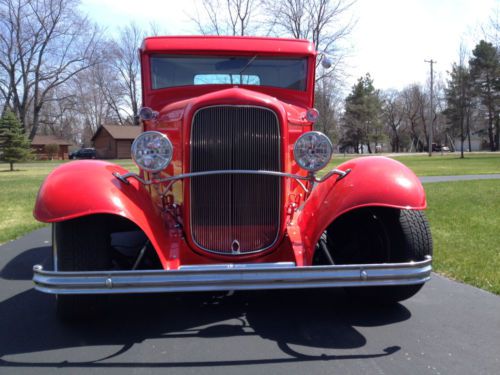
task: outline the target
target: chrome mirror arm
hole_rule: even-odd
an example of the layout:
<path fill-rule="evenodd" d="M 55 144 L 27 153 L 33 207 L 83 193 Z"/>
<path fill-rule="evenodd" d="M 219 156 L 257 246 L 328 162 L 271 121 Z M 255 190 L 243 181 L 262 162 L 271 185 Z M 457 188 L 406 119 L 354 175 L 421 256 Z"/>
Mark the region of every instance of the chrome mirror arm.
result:
<path fill-rule="evenodd" d="M 312 181 L 316 182 L 317 183 L 321 183 L 325 181 L 334 175 L 338 175 L 337 180 L 337 181 L 340 180 L 348 175 L 351 171 L 351 169 L 346 169 L 348 170 L 344 171 L 337 169 L 332 169 L 331 171 L 326 174 L 321 178 L 317 178 L 317 177 L 313 175 L 313 177 Z"/>

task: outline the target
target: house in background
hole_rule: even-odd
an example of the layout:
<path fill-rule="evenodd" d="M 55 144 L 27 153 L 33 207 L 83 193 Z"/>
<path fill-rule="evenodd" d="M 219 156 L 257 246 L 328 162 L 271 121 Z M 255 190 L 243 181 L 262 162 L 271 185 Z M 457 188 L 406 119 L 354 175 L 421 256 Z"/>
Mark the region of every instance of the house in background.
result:
<path fill-rule="evenodd" d="M 96 154 L 97 158 L 108 159 L 113 159 L 130 158 L 131 152 L 131 146 L 133 141 L 142 131 L 142 127 L 140 126 L 105 125 L 101 125 L 92 138 L 92 141 L 96 150 Z"/>
<path fill-rule="evenodd" d="M 68 150 L 69 146 L 73 146 L 73 142 L 51 135 L 35 135 L 31 143 L 33 153 L 38 160 L 59 159 L 63 160 L 68 159 Z M 58 145 L 58 151 L 51 155 L 47 154 L 47 145 Z"/>
<path fill-rule="evenodd" d="M 464 151 L 468 152 L 469 151 L 482 151 L 490 149 L 488 135 L 487 130 L 481 128 L 480 130 L 472 132 L 471 131 L 470 148 L 469 150 L 469 141 L 467 136 L 465 137 L 464 144 Z M 453 146 L 454 150 L 458 152 L 461 151 L 461 141 L 460 137 L 456 137 L 453 141 Z"/>

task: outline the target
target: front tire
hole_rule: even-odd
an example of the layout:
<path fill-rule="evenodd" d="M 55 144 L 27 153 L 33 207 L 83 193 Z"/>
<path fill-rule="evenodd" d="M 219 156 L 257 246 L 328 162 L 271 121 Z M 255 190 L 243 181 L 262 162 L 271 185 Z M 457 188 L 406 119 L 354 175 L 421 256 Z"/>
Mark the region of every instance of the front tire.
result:
<path fill-rule="evenodd" d="M 378 207 L 368 207 L 351 212 L 336 220 L 326 231 L 321 241 L 324 241 L 335 264 L 359 264 L 382 263 L 393 263 L 424 260 L 425 256 L 432 255 L 432 239 L 427 219 L 422 211 L 406 210 L 400 210 Z M 355 287 L 345 288 L 346 292 L 357 299 L 367 300 L 378 303 L 393 303 L 405 300 L 413 296 L 422 288 L 423 284 L 413 285 L 381 286 L 375 287 Z M 314 260 L 314 264 L 328 264 L 328 260 L 317 250 Z"/>
<path fill-rule="evenodd" d="M 110 269 L 111 265 L 110 236 L 105 216 L 87 216 L 53 224 L 53 242 L 54 266 L 57 271 L 93 271 Z M 99 312 L 103 305 L 104 296 L 88 295 L 56 295 L 56 307 L 58 316 L 63 320 L 72 320 L 93 315 Z"/>

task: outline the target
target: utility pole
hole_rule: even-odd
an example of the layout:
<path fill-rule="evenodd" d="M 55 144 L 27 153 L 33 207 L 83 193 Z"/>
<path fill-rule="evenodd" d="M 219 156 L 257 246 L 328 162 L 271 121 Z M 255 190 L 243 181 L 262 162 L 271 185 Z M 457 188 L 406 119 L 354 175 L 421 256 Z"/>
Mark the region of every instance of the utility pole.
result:
<path fill-rule="evenodd" d="M 437 62 L 435 61 L 431 59 L 432 60 L 424 60 L 425 62 L 430 64 L 430 113 L 429 118 L 430 116 L 429 123 L 429 134 L 428 147 L 429 157 L 433 156 L 432 155 L 432 151 L 433 129 L 433 120 L 434 116 L 433 99 L 433 64 Z"/>

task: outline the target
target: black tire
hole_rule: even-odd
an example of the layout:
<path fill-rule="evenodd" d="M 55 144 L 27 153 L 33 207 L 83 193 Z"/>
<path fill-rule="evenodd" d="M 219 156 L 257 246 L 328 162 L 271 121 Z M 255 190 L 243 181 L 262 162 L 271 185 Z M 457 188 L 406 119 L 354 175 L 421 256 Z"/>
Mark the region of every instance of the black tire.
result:
<path fill-rule="evenodd" d="M 110 237 L 105 216 L 88 216 L 53 224 L 53 246 L 55 246 L 53 253 L 55 256 L 54 263 L 58 271 L 90 271 L 111 269 Z M 105 296 L 87 295 L 56 295 L 56 307 L 58 316 L 63 320 L 68 321 L 89 317 L 101 312 L 104 307 Z"/>
<path fill-rule="evenodd" d="M 323 239 L 335 264 L 352 264 L 419 261 L 432 254 L 432 238 L 427 219 L 422 211 L 404 210 L 376 207 L 371 207 L 354 211 L 345 215 L 334 222 L 325 233 Z M 367 300 L 378 303 L 393 303 L 405 300 L 416 294 L 422 288 L 423 284 L 412 285 L 371 287 L 357 287 L 345 288 L 346 292 L 357 299 Z M 322 251 L 316 251 L 315 264 L 328 264 L 326 257 L 322 255 Z"/>

